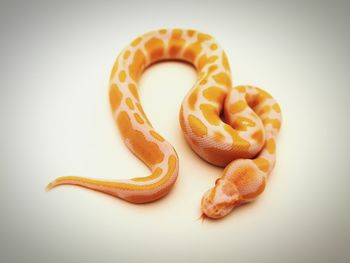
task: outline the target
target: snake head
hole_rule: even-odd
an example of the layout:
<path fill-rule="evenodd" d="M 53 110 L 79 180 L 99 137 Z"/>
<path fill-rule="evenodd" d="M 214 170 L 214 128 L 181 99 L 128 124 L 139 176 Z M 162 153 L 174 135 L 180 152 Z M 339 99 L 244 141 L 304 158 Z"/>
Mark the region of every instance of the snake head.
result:
<path fill-rule="evenodd" d="M 221 178 L 216 181 L 215 187 L 208 190 L 204 195 L 201 203 L 202 211 L 206 216 L 214 219 L 218 219 L 223 217 L 230 213 L 232 209 L 240 203 L 240 195 L 235 185 L 229 181 Z"/>

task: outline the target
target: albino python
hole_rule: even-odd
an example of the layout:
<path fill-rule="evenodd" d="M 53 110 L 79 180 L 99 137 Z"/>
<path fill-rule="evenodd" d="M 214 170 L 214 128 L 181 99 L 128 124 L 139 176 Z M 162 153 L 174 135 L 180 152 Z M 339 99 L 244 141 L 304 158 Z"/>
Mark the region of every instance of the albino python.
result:
<path fill-rule="evenodd" d="M 184 136 L 191 147 L 201 158 L 214 165 L 225 167 L 223 174 L 216 182 L 214 187 L 208 190 L 204 195 L 201 202 L 202 215 L 212 218 L 220 218 L 226 216 L 235 206 L 254 200 L 264 191 L 267 177 L 275 165 L 275 141 L 281 125 L 281 111 L 279 105 L 267 92 L 252 86 L 239 86 L 232 88 L 230 68 L 227 56 L 212 36 L 193 30 L 171 29 L 162 29 L 147 33 L 137 38 L 123 50 L 116 60 L 111 73 L 109 95 L 112 111 L 122 137 L 129 149 L 149 167 L 152 173 L 148 176 L 116 181 L 97 180 L 73 176 L 59 177 L 48 185 L 47 189 L 64 184 L 77 185 L 109 194 L 134 203 L 150 202 L 161 198 L 169 192 L 177 178 L 179 167 L 177 154 L 171 144 L 155 131 L 142 108 L 137 89 L 138 82 L 143 71 L 151 64 L 165 60 L 177 60 L 187 62 L 193 65 L 198 73 L 196 82 L 183 101 L 179 117 Z"/>

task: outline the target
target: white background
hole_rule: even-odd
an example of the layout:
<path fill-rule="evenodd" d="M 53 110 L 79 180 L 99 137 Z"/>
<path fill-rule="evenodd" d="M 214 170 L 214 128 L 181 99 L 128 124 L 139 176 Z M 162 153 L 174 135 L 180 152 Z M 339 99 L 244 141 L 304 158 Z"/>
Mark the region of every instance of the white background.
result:
<path fill-rule="evenodd" d="M 324 2 L 292 3 L 215 1 L 201 2 L 144 2 L 50 3 L 1 3 L 1 98 L 0 225 L 0 262 L 234 262 L 349 262 L 349 199 L 348 143 L 349 126 L 348 116 L 349 83 L 349 4 L 334 1 Z M 134 205 L 112 197 L 77 187 L 64 186 L 45 193 L 45 185 L 58 176 L 70 174 L 107 179 L 145 176 L 150 172 L 125 146 L 112 119 L 108 101 L 108 78 L 116 56 L 132 39 L 150 30 L 173 27 L 193 28 L 213 35 L 228 54 L 235 85 L 248 84 L 260 86 L 273 95 L 282 106 L 283 122 L 277 149 L 277 163 L 264 194 L 254 203 L 241 207 L 222 220 L 200 222 L 200 200 L 203 193 L 212 186 L 222 170 L 201 160 L 185 143 L 178 120 L 178 112 L 183 98 L 194 82 L 196 74 L 190 66 L 173 62 L 158 64 L 147 70 L 142 77 L 139 90 L 144 109 L 154 126 L 177 150 L 180 160 L 180 170 L 177 183 L 168 196 L 154 203 L 142 205 Z"/>

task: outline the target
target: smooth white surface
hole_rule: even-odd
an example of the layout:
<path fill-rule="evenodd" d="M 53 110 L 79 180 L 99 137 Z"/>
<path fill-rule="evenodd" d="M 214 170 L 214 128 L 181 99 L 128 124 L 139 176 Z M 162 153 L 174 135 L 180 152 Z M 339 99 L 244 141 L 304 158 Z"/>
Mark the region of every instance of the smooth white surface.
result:
<path fill-rule="evenodd" d="M 213 3 L 147 2 L 138 3 L 129 2 L 109 4 L 99 2 L 88 6 L 81 4 L 6 4 L 2 9 L 2 16 L 1 117 L 2 122 L 0 180 L 1 213 L 0 258 L 2 262 L 202 262 L 346 262 L 349 258 L 349 204 L 348 139 L 349 59 L 348 4 L 292 4 L 238 3 L 219 1 Z M 282 106 L 283 120 L 282 129 L 277 145 L 277 163 L 264 194 L 255 202 L 240 208 L 223 220 L 201 222 L 199 207 L 202 194 L 214 184 L 222 169 L 209 165 L 194 154 L 184 141 L 178 120 L 178 113 L 182 99 L 195 80 L 195 72 L 190 66 L 173 62 L 158 64 L 145 71 L 140 84 L 140 96 L 146 113 L 156 129 L 173 144 L 180 157 L 180 173 L 177 183 L 169 195 L 154 204 L 133 205 L 111 197 L 81 188 L 64 186 L 46 193 L 43 188 L 57 176 L 71 174 L 97 178 L 127 178 L 146 175 L 148 171 L 142 163 L 130 153 L 120 138 L 112 118 L 108 102 L 108 79 L 115 57 L 133 38 L 145 32 L 163 27 L 196 28 L 214 36 L 228 53 L 235 85 L 248 84 L 260 86 L 273 95 Z"/>

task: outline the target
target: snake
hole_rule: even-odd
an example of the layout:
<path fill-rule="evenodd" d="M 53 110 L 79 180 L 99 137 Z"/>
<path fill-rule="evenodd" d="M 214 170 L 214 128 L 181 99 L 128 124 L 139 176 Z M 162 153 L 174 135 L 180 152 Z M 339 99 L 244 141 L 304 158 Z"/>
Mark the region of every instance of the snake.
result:
<path fill-rule="evenodd" d="M 202 215 L 214 219 L 223 218 L 239 205 L 255 200 L 264 191 L 267 179 L 275 165 L 276 157 L 276 141 L 281 125 L 281 108 L 274 98 L 267 92 L 256 86 L 246 85 L 233 86 L 228 57 L 216 40 L 210 35 L 196 30 L 175 28 L 156 30 L 143 34 L 132 41 L 118 56 L 111 71 L 109 83 L 109 100 L 113 116 L 125 145 L 150 169 L 150 173 L 146 176 L 117 180 L 92 179 L 78 176 L 62 176 L 49 183 L 48 190 L 60 185 L 77 185 L 114 196 L 132 203 L 148 203 L 159 199 L 169 193 L 177 179 L 179 171 L 179 158 L 173 146 L 154 129 L 142 107 L 138 91 L 138 83 L 144 70 L 155 63 L 170 60 L 188 63 L 194 67 L 197 73 L 196 81 L 182 102 L 179 113 L 179 121 L 185 140 L 196 154 L 210 164 L 224 168 L 222 175 L 216 180 L 214 186 L 205 193 L 201 200 Z"/>

